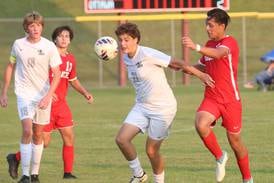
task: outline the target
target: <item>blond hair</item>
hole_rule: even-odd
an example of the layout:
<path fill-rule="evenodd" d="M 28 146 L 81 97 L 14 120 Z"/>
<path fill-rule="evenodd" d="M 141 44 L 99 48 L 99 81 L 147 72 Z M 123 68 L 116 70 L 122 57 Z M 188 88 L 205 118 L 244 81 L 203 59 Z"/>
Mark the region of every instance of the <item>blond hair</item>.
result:
<path fill-rule="evenodd" d="M 42 25 L 43 27 L 44 25 L 44 20 L 43 16 L 38 13 L 39 12 L 33 11 L 31 12 L 26 14 L 23 21 L 23 27 L 26 33 L 28 30 L 28 26 L 33 23 L 38 23 Z"/>

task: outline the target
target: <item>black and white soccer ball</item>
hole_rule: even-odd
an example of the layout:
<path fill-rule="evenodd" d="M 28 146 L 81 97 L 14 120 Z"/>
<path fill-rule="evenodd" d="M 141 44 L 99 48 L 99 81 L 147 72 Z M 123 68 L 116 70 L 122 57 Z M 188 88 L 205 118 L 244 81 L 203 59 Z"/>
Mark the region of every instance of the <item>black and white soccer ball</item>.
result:
<path fill-rule="evenodd" d="M 102 36 L 104 37 L 100 37 L 95 43 L 94 46 L 94 50 L 96 54 L 100 59 L 101 60 L 106 61 L 114 59 L 118 54 L 118 45 L 117 41 L 113 38 L 109 36 Z"/>

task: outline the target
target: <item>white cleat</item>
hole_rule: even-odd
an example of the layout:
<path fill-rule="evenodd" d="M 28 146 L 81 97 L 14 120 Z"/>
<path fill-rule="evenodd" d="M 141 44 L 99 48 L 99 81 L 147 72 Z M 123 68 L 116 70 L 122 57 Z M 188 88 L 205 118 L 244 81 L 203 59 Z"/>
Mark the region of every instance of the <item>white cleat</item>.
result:
<path fill-rule="evenodd" d="M 252 177 L 248 180 L 243 180 L 243 183 L 253 183 L 253 178 Z"/>
<path fill-rule="evenodd" d="M 226 151 L 223 151 L 223 153 L 222 157 L 218 160 L 215 162 L 217 163 L 216 170 L 216 178 L 217 182 L 222 182 L 225 176 L 225 166 L 228 159 L 228 156 Z"/>
<path fill-rule="evenodd" d="M 147 181 L 148 177 L 146 173 L 144 171 L 143 174 L 141 177 L 137 177 L 133 176 L 132 177 L 129 182 L 130 183 L 145 183 Z"/>

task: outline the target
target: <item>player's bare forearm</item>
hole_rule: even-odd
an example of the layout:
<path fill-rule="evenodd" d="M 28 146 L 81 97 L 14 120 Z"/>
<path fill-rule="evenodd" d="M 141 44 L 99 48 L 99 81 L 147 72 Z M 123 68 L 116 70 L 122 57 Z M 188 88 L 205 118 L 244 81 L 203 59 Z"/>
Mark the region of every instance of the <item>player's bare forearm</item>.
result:
<path fill-rule="evenodd" d="M 4 82 L 1 93 L 0 99 L 0 103 L 1 107 L 7 107 L 8 105 L 8 95 L 7 97 L 8 90 L 11 80 L 14 67 L 14 64 L 13 63 L 9 63 L 6 68 L 4 76 Z"/>
<path fill-rule="evenodd" d="M 53 74 L 53 78 L 51 83 L 50 88 L 48 92 L 48 95 L 52 96 L 54 93 L 60 81 L 61 76 L 61 72 L 59 68 L 59 66 L 57 67 L 51 68 Z"/>
<path fill-rule="evenodd" d="M 216 82 L 210 77 L 211 76 L 207 74 L 203 72 L 202 72 L 196 68 L 192 66 L 186 66 L 186 68 L 188 71 L 189 72 L 196 76 L 197 77 L 204 83 L 209 86 L 213 88 L 215 87 L 214 83 Z"/>
<path fill-rule="evenodd" d="M 1 95 L 6 95 L 8 91 L 9 86 L 11 81 L 12 75 L 14 69 L 14 65 L 13 63 L 9 63 L 6 68 L 4 75 L 4 83 L 2 88 Z"/>
<path fill-rule="evenodd" d="M 39 108 L 44 109 L 49 105 L 51 98 L 52 100 L 52 96 L 53 96 L 56 89 L 60 81 L 61 76 L 61 72 L 59 68 L 59 66 L 52 68 L 51 69 L 53 74 L 53 78 L 51 82 L 50 87 L 47 93 L 41 100 L 38 105 Z"/>
<path fill-rule="evenodd" d="M 228 48 L 224 47 L 213 48 L 201 46 L 198 44 L 193 42 L 191 38 L 187 36 L 183 36 L 182 39 L 182 43 L 184 46 L 193 50 L 195 50 L 201 54 L 212 58 L 218 59 L 223 57 L 227 55 L 228 55 L 229 51 Z"/>
<path fill-rule="evenodd" d="M 83 87 L 78 79 L 71 81 L 70 83 L 73 88 L 78 92 L 81 94 L 87 99 L 88 103 L 92 103 L 94 99 L 92 95 L 93 94 L 91 94 Z"/>

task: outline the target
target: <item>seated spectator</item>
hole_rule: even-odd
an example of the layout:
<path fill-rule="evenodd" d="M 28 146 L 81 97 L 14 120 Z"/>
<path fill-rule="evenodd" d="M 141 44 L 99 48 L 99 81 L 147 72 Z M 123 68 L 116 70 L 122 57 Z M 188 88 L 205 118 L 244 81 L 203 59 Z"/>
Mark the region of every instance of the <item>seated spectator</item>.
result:
<path fill-rule="evenodd" d="M 258 84 L 259 88 L 257 88 L 261 91 L 265 91 L 264 92 L 268 90 L 273 81 L 274 77 L 274 60 L 270 61 L 272 62 L 269 62 L 267 67 L 262 71 L 258 73 L 255 77 L 255 82 Z M 249 82 L 244 85 L 245 88 L 254 88 L 254 84 L 251 82 Z"/>

